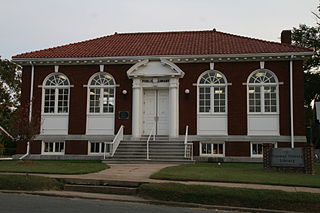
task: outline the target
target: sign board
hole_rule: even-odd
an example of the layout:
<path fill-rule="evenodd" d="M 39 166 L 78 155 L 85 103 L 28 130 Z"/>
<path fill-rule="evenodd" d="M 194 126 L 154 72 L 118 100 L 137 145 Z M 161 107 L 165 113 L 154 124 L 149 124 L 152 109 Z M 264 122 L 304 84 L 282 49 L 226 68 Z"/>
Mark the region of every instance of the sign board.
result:
<path fill-rule="evenodd" d="M 304 167 L 304 159 L 303 148 L 274 148 L 272 149 L 271 162 L 271 166 L 282 167 Z"/>
<path fill-rule="evenodd" d="M 316 114 L 316 118 L 320 123 L 320 102 L 315 102 Z"/>
<path fill-rule="evenodd" d="M 120 111 L 118 114 L 118 118 L 121 119 L 129 119 L 129 112 L 127 111 Z"/>

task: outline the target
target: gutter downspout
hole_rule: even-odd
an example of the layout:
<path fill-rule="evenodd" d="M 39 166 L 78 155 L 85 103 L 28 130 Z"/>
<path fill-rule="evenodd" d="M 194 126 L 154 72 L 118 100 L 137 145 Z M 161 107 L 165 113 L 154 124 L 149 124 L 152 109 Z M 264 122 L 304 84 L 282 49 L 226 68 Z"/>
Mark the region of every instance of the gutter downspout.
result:
<path fill-rule="evenodd" d="M 32 103 L 33 93 L 34 77 L 34 66 L 30 60 L 31 67 L 32 65 L 31 70 L 31 86 L 30 90 L 29 107 L 29 123 L 31 122 L 32 116 Z M 30 141 L 27 142 L 27 147 L 26 154 L 25 154 L 18 159 L 21 160 L 23 159 L 30 154 Z"/>
<path fill-rule="evenodd" d="M 294 121 L 293 104 L 293 59 L 292 61 L 293 56 L 291 56 L 290 65 L 290 120 L 291 136 L 291 148 L 294 148 Z"/>

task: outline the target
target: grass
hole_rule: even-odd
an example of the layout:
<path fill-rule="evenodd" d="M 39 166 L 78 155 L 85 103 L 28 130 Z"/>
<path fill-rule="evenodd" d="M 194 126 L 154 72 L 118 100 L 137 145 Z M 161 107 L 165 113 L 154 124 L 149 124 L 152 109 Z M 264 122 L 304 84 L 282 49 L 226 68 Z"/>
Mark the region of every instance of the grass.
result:
<path fill-rule="evenodd" d="M 272 171 L 268 171 L 263 169 L 263 165 L 258 163 L 222 163 L 219 165 L 216 163 L 197 163 L 195 164 L 189 164 L 165 168 L 156 173 L 151 176 L 151 178 L 158 179 L 180 180 L 199 181 L 208 181 L 227 182 L 248 183 L 252 183 L 276 185 L 300 186 L 315 187 L 320 187 L 320 164 L 316 164 L 316 175 L 311 175 L 295 173 L 285 173 Z"/>
<path fill-rule="evenodd" d="M 149 184 L 144 184 L 139 187 L 139 196 L 147 198 L 151 198 L 160 200 L 192 203 L 196 203 L 212 205 L 241 206 L 240 207 L 258 208 L 286 210 L 309 212 L 319 212 L 320 206 L 320 194 L 304 193 L 293 193 L 274 190 L 264 190 L 222 187 L 198 185 L 188 185 L 173 183 L 153 183 Z"/>
<path fill-rule="evenodd" d="M 11 175 L 4 174 L 0 175 L 0 190 L 27 190 L 31 191 L 42 190 L 60 190 L 63 188 L 63 184 L 59 182 L 55 179 L 48 178 L 46 177 L 42 177 L 31 175 Z"/>
<path fill-rule="evenodd" d="M 56 161 L 43 160 L 39 161 L 0 161 L 0 172 L 7 172 L 28 173 L 32 173 L 53 174 L 84 174 L 97 172 L 105 169 L 110 167 L 105 164 L 98 161 Z"/>

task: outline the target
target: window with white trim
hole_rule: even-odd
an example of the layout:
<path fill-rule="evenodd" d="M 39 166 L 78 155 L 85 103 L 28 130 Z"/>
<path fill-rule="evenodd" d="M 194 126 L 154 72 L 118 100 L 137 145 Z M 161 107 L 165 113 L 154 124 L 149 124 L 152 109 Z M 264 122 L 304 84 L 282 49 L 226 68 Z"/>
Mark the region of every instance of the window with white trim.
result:
<path fill-rule="evenodd" d="M 224 156 L 224 143 L 201 143 L 201 155 L 205 155 L 220 156 Z"/>
<path fill-rule="evenodd" d="M 44 98 L 43 109 L 43 113 L 47 114 L 64 113 L 68 113 L 69 97 L 69 92 L 70 86 L 68 78 L 63 74 L 61 73 L 55 73 L 48 76 L 43 85 Z"/>
<path fill-rule="evenodd" d="M 226 90 L 227 82 L 225 76 L 220 72 L 212 70 L 208 71 L 207 71 L 200 76 L 198 82 L 198 112 L 201 113 L 207 113 L 211 114 L 220 113 L 226 113 L 226 99 L 227 101 L 226 94 Z"/>
<path fill-rule="evenodd" d="M 265 143 L 251 143 L 251 157 L 263 157 L 263 144 Z M 277 145 L 276 143 L 273 143 L 273 146 L 274 148 L 278 146 Z"/>
<path fill-rule="evenodd" d="M 111 147 L 109 143 L 101 142 L 89 142 L 89 154 L 104 154 L 105 149 L 106 151 L 106 153 L 110 153 L 111 151 L 110 149 Z"/>
<path fill-rule="evenodd" d="M 98 113 L 113 113 L 115 109 L 114 110 L 115 104 L 115 83 L 114 79 L 110 74 L 106 73 L 96 73 L 92 78 L 89 84 L 89 113 L 95 114 Z"/>
<path fill-rule="evenodd" d="M 43 146 L 44 146 L 43 150 L 44 154 L 63 154 L 64 152 L 65 147 L 65 143 L 63 142 L 43 142 Z"/>
<path fill-rule="evenodd" d="M 274 73 L 268 70 L 264 69 L 260 69 L 252 73 L 248 79 L 248 113 L 278 113 L 278 82 L 277 78 Z"/>

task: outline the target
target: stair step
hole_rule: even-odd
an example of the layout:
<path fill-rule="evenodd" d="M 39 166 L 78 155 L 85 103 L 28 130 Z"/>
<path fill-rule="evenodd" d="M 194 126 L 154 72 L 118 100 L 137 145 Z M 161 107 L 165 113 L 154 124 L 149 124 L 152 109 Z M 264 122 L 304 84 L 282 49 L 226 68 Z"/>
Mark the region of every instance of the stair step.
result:
<path fill-rule="evenodd" d="M 161 163 L 184 164 L 188 164 L 196 162 L 194 161 L 193 161 L 185 159 L 182 160 L 178 159 L 164 159 L 166 160 L 161 159 L 157 160 L 153 159 L 149 160 L 143 159 L 129 159 L 131 160 L 123 159 L 107 159 L 109 160 L 104 160 L 103 163 L 124 164 L 134 164 L 155 163 Z"/>
<path fill-rule="evenodd" d="M 91 193 L 114 194 L 123 195 L 135 195 L 137 192 L 137 188 L 130 187 L 126 187 L 108 186 L 103 186 L 87 185 L 83 185 L 65 184 L 64 186 L 64 190 L 67 191 L 88 192 Z"/>

